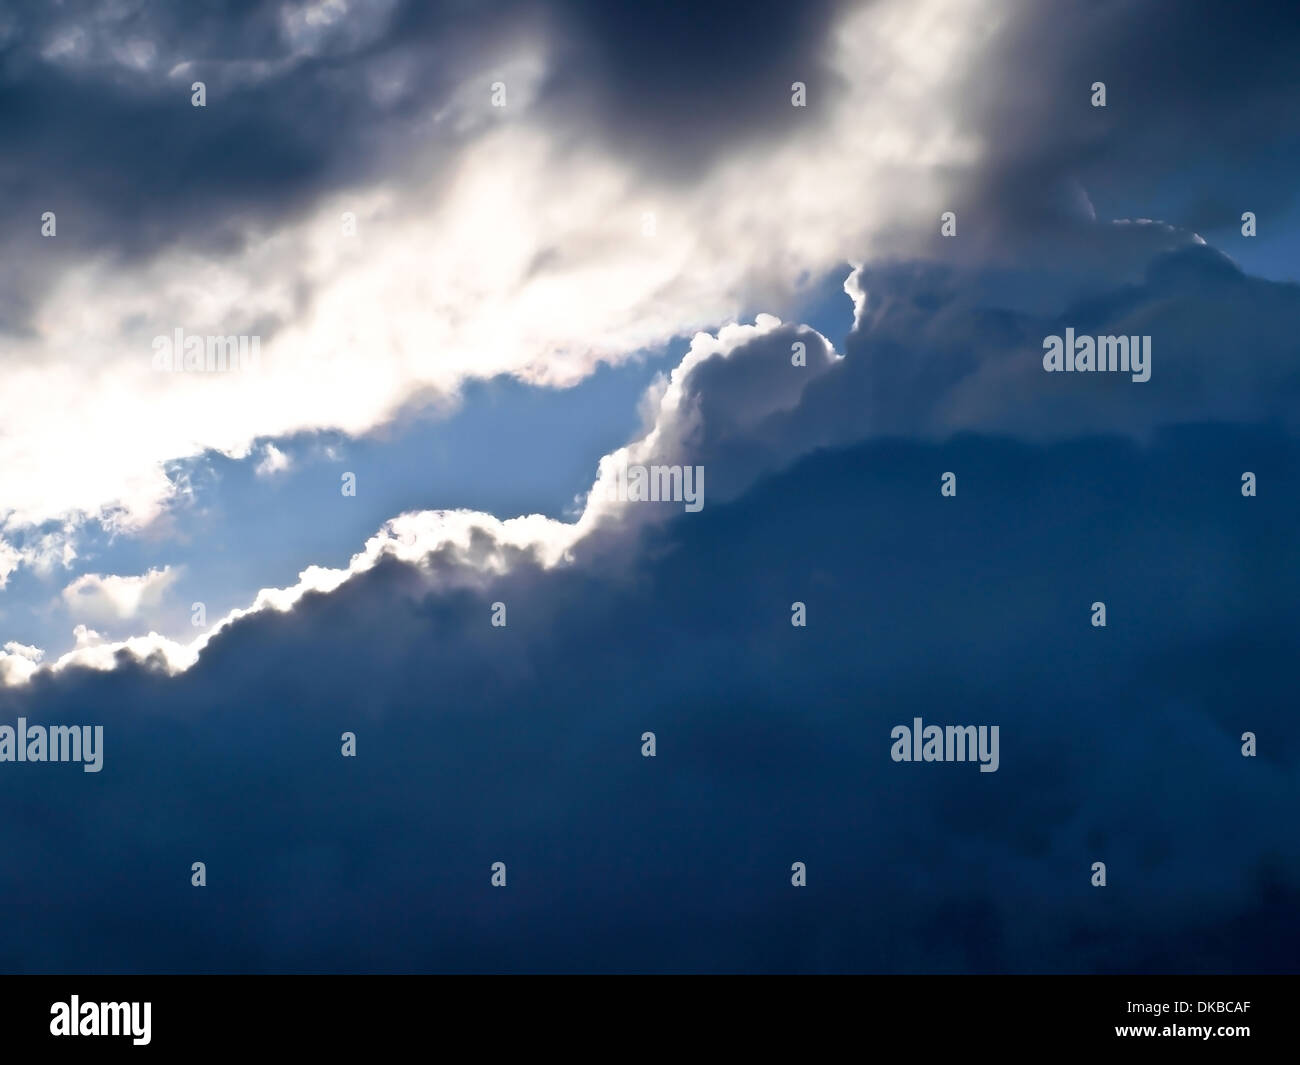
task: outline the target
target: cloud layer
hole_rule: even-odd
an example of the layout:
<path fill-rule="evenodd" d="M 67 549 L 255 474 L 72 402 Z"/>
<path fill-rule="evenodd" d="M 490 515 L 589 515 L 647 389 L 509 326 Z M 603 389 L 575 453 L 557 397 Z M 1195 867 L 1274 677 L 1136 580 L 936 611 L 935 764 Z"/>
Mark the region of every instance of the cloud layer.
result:
<path fill-rule="evenodd" d="M 27 177 L 3 206 L 9 240 L 0 308 L 0 575 L 70 563 L 86 520 L 131 536 L 189 492 L 172 461 L 212 450 L 282 466 L 282 436 L 326 428 L 366 434 L 416 406 L 446 410 L 467 380 L 505 373 L 541 387 L 568 385 L 643 348 L 694 335 L 679 365 L 645 394 L 642 432 L 601 460 L 572 520 L 431 509 L 395 515 L 343 567 L 313 566 L 182 644 L 154 632 L 108 640 L 91 623 L 143 618 L 174 570 L 83 574 L 65 590 L 86 613 L 73 651 L 55 660 L 18 638 L 0 649 L 0 722 L 104 725 L 103 772 L 61 765 L 0 766 L 0 906 L 40 899 L 42 919 L 0 932 L 0 968 L 9 971 L 1294 971 L 1300 886 L 1300 733 L 1290 706 L 1297 637 L 1297 287 L 1241 268 L 1240 210 L 1279 219 L 1295 195 L 1265 164 L 1292 159 L 1294 19 L 1197 4 L 1175 18 L 1131 4 L 768 3 L 726 17 L 677 6 L 651 16 L 594 3 L 404 4 L 251 5 L 225 22 L 166 5 L 30 14 L 3 23 L 1 131 Z M 1152 380 L 1042 373 L 1043 337 L 1065 331 L 1152 337 Z M 913 721 L 1000 726 L 1001 768 L 891 762 L 890 729 Z M 262 362 L 248 373 L 157 373 L 151 340 L 180 326 L 190 335 L 260 335 Z M 623 463 L 703 466 L 704 510 L 610 499 Z M 788 313 L 831 270 L 842 269 L 854 327 L 842 341 Z M 45 209 L 58 210 L 58 237 L 36 237 Z M 1092 81 L 1108 81 L 1107 109 L 1088 106 Z M 189 107 L 191 81 L 207 82 L 209 107 Z M 792 82 L 808 84 L 810 108 L 789 107 Z M 956 211 L 957 237 L 939 236 L 940 211 Z M 508 863 L 509 887 L 489 886 L 493 861 Z M 808 888 L 789 885 L 793 861 L 808 863 Z M 208 863 L 208 887 L 189 886 L 193 861 Z M 54 115 L 83 114 L 82 137 Z"/>

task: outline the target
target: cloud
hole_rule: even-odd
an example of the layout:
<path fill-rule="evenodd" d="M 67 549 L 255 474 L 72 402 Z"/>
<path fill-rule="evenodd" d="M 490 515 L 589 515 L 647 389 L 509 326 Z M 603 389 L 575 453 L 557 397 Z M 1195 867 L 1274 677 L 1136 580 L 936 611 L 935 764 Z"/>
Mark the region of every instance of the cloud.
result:
<path fill-rule="evenodd" d="M 31 297 L 12 333 L 0 381 L 0 489 L 10 529 L 76 514 L 130 532 L 157 519 L 178 490 L 167 463 L 211 450 L 242 458 L 257 441 L 319 428 L 366 433 L 423 398 L 454 399 L 465 380 L 505 373 L 544 387 L 573 384 L 599 366 L 741 313 L 750 304 L 780 307 L 797 297 L 799 276 L 815 277 L 910 211 L 926 217 L 949 168 L 974 158 L 978 147 L 934 102 L 955 94 L 971 60 L 962 16 L 930 33 L 937 5 L 890 5 L 851 10 L 818 40 L 818 62 L 839 79 L 813 112 L 782 119 L 780 141 L 735 141 L 686 179 L 646 170 L 593 132 L 584 138 L 550 93 L 566 41 L 542 22 L 527 33 L 489 38 L 462 82 L 437 74 L 447 96 L 415 107 L 382 154 L 384 176 L 367 171 L 309 186 L 293 210 L 233 210 L 169 220 L 168 238 L 130 255 L 91 253 L 66 261 Z M 256 372 L 162 373 L 153 370 L 152 343 L 179 328 L 195 337 L 259 337 L 262 357 Z M 213 83 L 207 111 L 182 108 L 168 124 L 188 123 L 168 150 L 196 167 L 201 125 L 230 131 L 231 108 L 249 117 L 250 99 Z M 85 242 L 75 215 L 24 257 L 52 264 L 63 241 Z M 481 79 L 499 61 L 512 71 L 508 107 L 494 109 Z M 188 186 L 185 203 L 218 205 L 220 197 Z M 792 112 L 786 77 L 771 106 Z M 345 236 L 339 220 L 346 211 L 356 216 L 356 236 Z M 277 181 L 275 154 L 255 168 Z M 42 396 L 58 396 L 60 419 L 52 418 Z M 654 214 L 653 237 L 642 231 L 646 212 Z M 204 223 L 225 226 L 219 241 Z M 421 136 L 409 136 L 418 113 Z"/>
<path fill-rule="evenodd" d="M 1095 279 L 1089 295 L 1030 312 L 1009 310 L 985 303 L 973 278 L 942 267 L 883 265 L 859 271 L 854 283 L 865 293 L 858 324 L 846 345 L 847 357 L 837 380 L 812 386 L 810 400 L 801 413 L 811 430 L 865 415 L 876 432 L 943 437 L 962 430 L 995 431 L 1026 437 L 1055 439 L 1094 431 L 1147 437 L 1159 427 L 1202 421 L 1280 423 L 1295 431 L 1300 400 L 1293 364 L 1293 338 L 1300 329 L 1300 286 L 1247 276 L 1220 251 L 1188 239 L 1181 248 L 1155 255 L 1137 281 L 1104 287 Z M 1125 374 L 1048 374 L 1043 371 L 1044 339 L 1070 329 L 1080 336 L 1150 336 L 1151 379 L 1138 383 Z"/>
<path fill-rule="evenodd" d="M 78 556 L 76 548 L 76 520 L 68 520 L 51 529 L 48 522 L 39 528 L 13 531 L 15 542 L 11 543 L 0 535 L 0 591 L 6 586 L 9 576 L 21 566 L 29 567 L 41 576 L 49 575 L 57 564 L 69 569 Z M 5 532 L 5 524 L 0 521 L 0 532 Z"/>
<path fill-rule="evenodd" d="M 645 424 L 638 438 L 600 459 L 592 487 L 571 523 L 535 515 L 507 519 L 465 510 L 411 511 L 389 521 L 341 568 L 310 566 L 291 587 L 262 589 L 248 607 L 235 609 L 187 643 L 157 635 L 75 649 L 48 665 L 54 671 L 84 664 L 111 670 L 119 656 L 159 659 L 171 671 L 190 669 L 213 637 L 250 613 L 291 610 L 308 594 L 328 594 L 392 558 L 419 565 L 448 586 L 478 587 L 525 564 L 605 570 L 620 565 L 637 536 L 681 512 L 683 503 L 639 504 L 615 498 L 616 470 L 634 464 L 702 467 L 706 508 L 725 503 L 819 448 L 845 446 L 873 438 L 905 436 L 941 441 L 963 432 L 990 432 L 1046 442 L 1101 432 L 1149 440 L 1164 428 L 1210 422 L 1296 426 L 1289 338 L 1300 330 L 1300 288 L 1246 276 L 1220 253 L 1166 227 L 1150 227 L 1152 248 L 1176 247 L 1151 259 L 1142 282 L 1094 290 L 1088 300 L 1031 314 L 982 305 L 987 288 L 980 274 L 910 262 L 855 268 L 844 285 L 857 311 L 843 357 L 820 332 L 767 315 L 695 336 L 677 368 L 651 386 L 642 403 Z M 1152 380 L 1138 384 L 1123 375 L 1055 376 L 1042 373 L 1042 338 L 1070 326 L 1081 334 L 1153 334 Z M 92 617 L 126 618 L 146 586 L 154 602 L 173 577 L 167 568 L 143 578 L 82 577 L 64 592 L 65 602 L 98 611 Z M 1132 247 L 1124 228 L 1099 222 L 1098 229 L 1114 237 L 1123 271 Z M 791 358 L 798 343 L 804 345 L 804 366 Z M 1250 360 L 1231 358 L 1244 340 Z"/>
<path fill-rule="evenodd" d="M 934 259 L 958 268 L 1017 267 L 1030 288 L 1041 268 L 1080 292 L 1099 268 L 1110 280 L 1138 281 L 1153 249 L 1150 235 L 1134 233 L 1124 261 L 1103 224 L 1171 175 L 1194 174 L 1205 195 L 1179 199 L 1165 250 L 1239 214 L 1239 198 L 1278 213 L 1295 193 L 1252 160 L 1291 158 L 1299 149 L 1284 120 L 1297 104 L 1289 68 L 1296 27 L 1275 10 L 1244 21 L 1211 4 L 1155 34 L 1142 6 L 898 3 L 763 4 L 742 18 L 706 19 L 696 5 L 659 5 L 652 16 L 591 3 L 256 5 L 222 20 L 156 3 L 86 21 L 75 8 L 26 14 L 13 39 L 28 62 L 11 68 L 25 120 L 0 119 L 12 160 L 40 178 L 8 198 L 6 304 L 0 311 L 7 349 L 0 381 L 0 495 L 10 536 L 46 521 L 100 521 L 127 532 L 155 522 L 182 489 L 167 464 L 211 450 L 245 458 L 258 441 L 322 428 L 360 435 L 437 396 L 447 408 L 468 379 L 505 373 L 539 385 L 565 385 L 638 350 L 759 310 L 785 310 L 807 292 L 799 284 L 845 260 Z M 265 351 L 260 372 L 235 376 L 153 373 L 150 343 L 180 326 L 195 336 L 260 336 Z M 1228 191 L 1216 171 L 1222 158 L 1237 158 L 1252 187 Z M 43 239 L 29 220 L 61 208 L 60 236 Z M 212 99 L 207 109 L 188 108 L 189 81 L 202 76 Z M 1109 78 L 1111 106 L 1094 110 L 1083 87 Z M 942 241 L 936 220 L 943 209 L 957 210 L 960 237 Z M 692 64 L 690 77 L 661 77 L 667 55 Z M 789 107 L 792 81 L 809 85 L 810 107 Z M 254 145 L 258 167 L 236 162 L 230 144 Z M 491 80 L 507 83 L 508 107 L 490 106 Z M 356 235 L 343 236 L 343 213 L 356 216 Z M 95 168 L 62 165 L 73 150 Z M 1186 57 L 1213 58 L 1213 77 Z"/>
<path fill-rule="evenodd" d="M 585 533 L 610 520 L 646 520 L 662 518 L 664 507 L 681 508 L 678 502 L 659 507 L 629 506 L 616 498 L 617 472 L 630 466 L 675 465 L 702 467 L 708 480 L 707 503 L 730 498 L 762 474 L 778 468 L 795 456 L 774 456 L 763 449 L 761 426 L 772 415 L 797 408 L 807 385 L 830 369 L 839 358 L 829 340 L 808 326 L 785 324 L 771 314 L 759 314 L 753 325 L 736 323 L 721 328 L 717 334 L 697 333 L 677 368 L 651 385 L 642 403 L 646 426 L 642 437 L 602 458 L 578 525 Z"/>
<path fill-rule="evenodd" d="M 12 546 L 0 539 L 0 589 L 4 588 L 11 574 L 16 571 L 22 560 L 21 554 Z"/>
<path fill-rule="evenodd" d="M 406 513 L 389 520 L 343 568 L 309 567 L 292 587 L 262 589 L 249 607 L 235 609 L 187 644 L 155 633 L 116 642 L 78 638 L 76 647 L 50 664 L 52 670 L 79 667 L 113 670 L 123 654 L 127 660 L 156 659 L 172 672 L 191 668 L 211 639 L 238 619 L 266 610 L 289 611 L 307 594 L 333 592 L 345 582 L 393 558 L 422 567 L 446 587 L 462 584 L 477 587 L 528 562 L 548 568 L 582 562 L 595 566 L 616 556 L 640 526 L 665 521 L 682 505 L 647 506 L 616 498 L 611 491 L 615 467 L 635 464 L 703 466 L 709 479 L 705 502 L 710 505 L 733 497 L 762 475 L 789 464 L 797 455 L 776 455 L 756 447 L 766 418 L 797 407 L 804 388 L 839 360 L 829 340 L 807 326 L 784 324 L 774 316 L 760 313 L 753 325 L 732 324 L 713 334 L 697 333 L 677 369 L 651 386 L 642 402 L 646 423 L 640 438 L 602 458 L 580 514 L 568 523 L 535 514 L 506 519 L 467 510 L 442 510 Z M 123 620 L 156 606 L 180 572 L 169 566 L 138 577 L 84 575 L 65 587 L 62 598 L 70 610 L 89 619 Z M 794 364 L 795 346 L 802 346 L 802 365 Z"/>
<path fill-rule="evenodd" d="M 70 667 L 0 691 L 0 719 L 107 725 L 93 804 L 57 768 L 0 776 L 6 808 L 46 810 L 42 823 L 9 817 L 0 828 L 0 901 L 37 892 L 55 920 L 9 932 L 2 950 L 9 971 L 494 971 L 1285 971 L 1294 967 L 1295 938 L 1276 917 L 1299 896 L 1300 854 L 1293 835 L 1300 742 L 1289 697 L 1300 588 L 1291 537 L 1300 490 L 1297 442 L 1271 428 L 1200 427 L 1139 445 L 1098 437 L 1045 445 L 967 436 L 942 444 L 884 439 L 815 453 L 720 504 L 637 528 L 619 568 L 548 564 L 526 554 L 504 568 L 482 565 L 505 548 L 465 526 L 427 559 L 399 558 L 399 536 L 363 573 L 226 625 L 189 670 L 169 677 L 162 657 L 123 657 L 111 675 Z M 912 720 L 1000 725 L 1001 769 L 890 762 L 890 728 Z M 1264 456 L 1265 496 L 1227 505 L 1242 455 Z M 204 899 L 182 884 L 197 859 L 231 905 L 185 920 Z M 792 908 L 791 861 L 807 861 L 816 914 Z M 112 866 L 89 912 L 70 872 Z M 493 894 L 487 869 L 497 859 L 509 864 L 509 894 Z M 938 471 L 959 470 L 959 497 L 939 496 Z M 1259 758 L 1241 758 L 1239 736 L 1248 728 L 1262 738 Z M 1092 861 L 1107 861 L 1111 887 L 1089 887 Z M 1088 605 L 1105 599 L 1111 625 L 1093 630 Z M 339 757 L 341 732 L 358 735 L 356 762 Z M 45 834 L 48 818 L 75 828 L 56 846 Z M 789 625 L 793 600 L 808 604 L 808 629 Z M 639 756 L 643 731 L 658 735 L 657 759 Z M 489 622 L 497 600 L 510 611 L 504 629 Z"/>
<path fill-rule="evenodd" d="M 262 457 L 255 468 L 255 474 L 260 477 L 271 477 L 278 473 L 284 472 L 290 469 L 292 465 L 292 460 L 289 455 L 281 451 L 273 444 L 268 442 L 262 449 Z"/>
<path fill-rule="evenodd" d="M 70 612 L 87 619 L 118 620 L 135 619 L 160 604 L 168 589 L 180 575 L 180 569 L 165 565 L 138 576 L 103 575 L 90 573 L 81 576 L 63 588 L 62 599 Z"/>
<path fill-rule="evenodd" d="M 1152 257 L 1142 280 L 1039 315 L 983 306 L 983 276 L 910 264 L 863 266 L 846 285 L 860 312 L 842 358 L 818 332 L 768 315 L 695 337 L 680 365 L 646 394 L 644 431 L 620 453 L 637 460 L 703 462 L 717 491 L 700 513 L 610 500 L 597 491 L 574 523 L 443 510 L 399 515 L 342 568 L 310 567 L 293 588 L 265 591 L 187 646 L 154 634 L 113 643 L 83 631 L 78 648 L 49 667 L 7 658 L 0 716 L 107 721 L 103 803 L 75 810 L 54 777 L 0 775 L 0 797 L 81 817 L 83 847 L 50 851 L 34 828 L 10 821 L 0 831 L 0 854 L 45 853 L 36 884 L 70 937 L 10 937 L 10 969 L 496 970 L 1283 971 L 1294 965 L 1294 940 L 1241 935 L 1300 898 L 1300 853 L 1283 828 L 1299 809 L 1300 736 L 1289 710 L 1300 570 L 1290 538 L 1299 491 L 1300 443 L 1273 415 L 1292 290 L 1243 275 L 1211 249 L 1190 243 Z M 1202 303 L 1230 329 L 1271 308 L 1252 350 L 1255 390 L 1174 389 L 1112 428 L 1110 393 L 1082 389 L 1056 426 L 1030 418 L 1001 374 L 1041 354 L 1020 344 L 1065 312 L 1101 324 L 1140 314 L 1168 341 L 1157 311 Z M 78 914 L 68 869 L 108 859 L 93 843 L 120 805 L 160 809 L 147 833 L 114 834 L 115 863 L 138 870 L 205 859 L 238 901 L 239 927 L 209 914 L 203 935 L 117 936 Z M 919 716 L 928 722 L 999 724 L 1003 751 L 996 775 L 888 761 L 890 728 Z M 1213 371 L 1222 337 L 1207 319 L 1156 361 L 1152 379 L 1195 380 Z M 107 900 L 127 927 L 163 913 L 179 929 L 186 902 L 141 876 Z M 783 888 L 791 861 L 806 861 L 819 894 L 817 920 L 791 913 Z M 494 860 L 507 860 L 515 892 L 504 912 L 473 887 Z M 1240 470 L 1254 469 L 1267 490 L 1249 501 L 1238 494 Z M 358 763 L 335 761 L 342 731 L 359 735 Z M 1257 761 L 1240 756 L 1242 732 L 1268 738 Z M 1094 860 L 1106 860 L 1113 889 L 1088 886 Z M 939 496 L 941 470 L 958 470 L 959 496 Z M 1109 628 L 1091 627 L 1089 604 L 1107 602 Z M 659 737 L 656 761 L 638 755 L 645 729 Z M 792 602 L 808 606 L 808 629 L 790 626 Z M 308 873 L 319 895 L 287 892 Z M 509 610 L 505 628 L 490 625 L 496 601 Z M 806 344 L 807 366 L 791 362 L 794 343 Z"/>
<path fill-rule="evenodd" d="M 10 641 L 0 651 L 0 684 L 12 685 L 25 683 L 35 671 L 44 657 L 44 652 L 41 648 Z"/>
<path fill-rule="evenodd" d="M 368 5 L 353 19 L 331 4 L 251 12 L 208 39 L 149 7 L 126 34 L 109 20 L 58 46 L 27 93 L 50 108 L 102 94 L 109 114 L 163 71 L 182 84 L 203 69 L 213 88 L 213 142 L 174 127 L 173 159 L 196 183 L 159 182 L 156 218 L 80 211 L 89 253 L 5 292 L 12 343 L 0 375 L 0 496 L 8 511 L 0 581 L 26 558 L 69 559 L 39 539 L 86 517 L 133 530 L 157 517 L 175 491 L 165 460 L 211 448 L 240 457 L 304 427 L 366 432 L 417 396 L 452 398 L 469 377 L 506 372 L 538 385 L 564 385 L 637 349 L 791 299 L 798 277 L 850 259 L 854 328 L 843 344 L 769 313 L 695 336 L 681 364 L 647 392 L 643 432 L 604 460 L 574 522 L 441 510 L 397 515 L 342 568 L 310 567 L 185 644 L 154 632 L 118 642 L 78 624 L 75 649 L 55 662 L 16 642 L 0 653 L 0 719 L 106 724 L 105 766 L 92 804 L 57 771 L 0 775 L 4 807 L 43 815 L 0 822 L 0 906 L 39 896 L 51 921 L 12 928 L 0 945 L 7 971 L 576 971 L 1294 971 L 1300 740 L 1290 689 L 1297 642 L 1295 288 L 1247 276 L 1182 220 L 1116 224 L 1115 202 L 1168 169 L 1189 129 L 1172 91 L 1204 77 L 1183 28 L 1156 38 L 1130 6 L 809 5 L 790 64 L 810 71 L 817 112 L 726 123 L 762 84 L 781 42 L 744 22 L 750 53 L 693 42 L 744 90 L 708 99 L 660 167 L 645 167 L 690 91 L 655 109 L 648 65 L 631 64 L 638 16 L 533 7 L 512 34 L 472 17 L 448 35 L 444 7 Z M 1206 78 L 1203 154 L 1271 150 L 1291 36 L 1267 17 L 1278 38 L 1259 58 L 1227 57 L 1233 93 Z M 1063 327 L 1154 336 L 1149 383 L 1043 375 L 1041 338 Z M 998 723 L 1004 742 L 997 774 L 888 761 L 890 727 L 918 716 L 931 723 Z M 149 340 L 179 324 L 197 334 L 262 336 L 263 363 L 249 375 L 155 374 Z M 707 503 L 701 512 L 613 501 L 603 489 L 621 460 L 704 465 Z M 64 595 L 111 622 L 139 616 L 176 574 L 168 567 L 137 577 L 81 576 Z M 272 146 L 263 166 L 231 172 L 212 151 L 240 137 Z M 274 105 L 292 70 L 325 118 L 279 137 L 304 95 Z M 192 860 L 205 860 L 228 905 L 215 909 L 182 885 Z M 1082 111 L 1093 66 L 1109 63 L 1113 111 Z M 494 115 L 481 91 L 485 70 L 506 70 L 512 105 Z M 807 860 L 815 907 L 800 907 L 787 883 L 792 860 Z M 1158 38 L 1150 83 L 1128 80 L 1133 48 Z M 936 254 L 938 205 L 957 209 L 961 238 Z M 604 56 L 610 72 L 582 107 L 582 77 Z M 493 894 L 486 871 L 507 860 L 511 889 Z M 1108 862 L 1111 887 L 1088 886 L 1094 860 Z M 342 731 L 358 734 L 356 762 L 338 757 Z M 958 497 L 939 496 L 942 470 L 958 471 Z M 426 61 L 434 40 L 448 41 L 449 67 Z M 1245 469 L 1259 473 L 1260 496 L 1239 495 Z M 1243 731 L 1261 738 L 1258 759 L 1240 756 Z M 643 731 L 657 732 L 659 756 L 640 758 Z M 1108 603 L 1108 628 L 1088 623 L 1096 599 Z M 1265 117 L 1232 133 L 1251 100 Z M 789 624 L 794 601 L 809 608 L 806 630 Z M 356 237 L 339 235 L 341 212 L 357 214 Z"/>

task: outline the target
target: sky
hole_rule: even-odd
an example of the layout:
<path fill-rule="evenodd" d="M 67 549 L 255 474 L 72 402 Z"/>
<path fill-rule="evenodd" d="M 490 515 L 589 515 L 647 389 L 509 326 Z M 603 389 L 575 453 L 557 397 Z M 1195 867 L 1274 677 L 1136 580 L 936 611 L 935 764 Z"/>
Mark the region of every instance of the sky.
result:
<path fill-rule="evenodd" d="M 594 0 L 328 0 L 200 5 L 69 1 L 10 5 L 0 23 L 0 803 L 0 903 L 40 914 L 0 930 L 0 972 L 1293 972 L 1300 953 L 1300 741 L 1289 676 L 1300 645 L 1300 335 L 1297 20 L 1285 4 L 892 0 L 616 5 Z M 6 758 L 5 728 L 102 727 L 99 766 Z M 1145 372 L 1046 372 L 1050 338 L 1120 337 L 1149 352 Z M 896 737 L 918 722 L 999 736 L 995 761 L 929 759 Z M 244 337 L 258 358 L 231 369 L 159 368 L 177 329 L 183 337 Z M 623 473 L 645 466 L 697 471 L 698 500 L 640 500 Z"/>

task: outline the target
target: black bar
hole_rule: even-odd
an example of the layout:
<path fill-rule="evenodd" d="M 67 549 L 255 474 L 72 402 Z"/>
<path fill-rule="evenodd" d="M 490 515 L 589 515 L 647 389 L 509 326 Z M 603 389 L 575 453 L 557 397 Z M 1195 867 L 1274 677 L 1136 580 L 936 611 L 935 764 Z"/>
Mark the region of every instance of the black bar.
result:
<path fill-rule="evenodd" d="M 1241 976 L 960 976 L 750 977 L 141 976 L 0 977 L 0 1045 L 10 1062 L 50 1053 L 100 1054 L 109 1049 L 159 1057 L 263 1050 L 321 1051 L 336 1060 L 349 1053 L 396 1055 L 405 1050 L 493 1057 L 506 1051 L 579 1052 L 614 1060 L 645 1050 L 682 1054 L 712 1047 L 761 1051 L 765 1058 L 785 1048 L 811 1062 L 842 1051 L 914 1054 L 917 1061 L 938 1048 L 971 1052 L 1115 1050 L 1128 1043 L 1136 1054 L 1182 1052 L 1199 1045 L 1234 1061 L 1261 1050 L 1294 1052 L 1296 978 Z M 148 1044 L 137 1045 L 132 1035 L 50 1034 L 57 1002 L 71 1006 L 75 994 L 84 1025 L 105 1018 L 99 1003 L 137 1003 L 134 1019 L 144 1021 L 143 1003 L 149 1003 Z M 1177 1033 L 1191 1027 L 1213 1029 L 1209 1038 Z M 1137 1027 L 1169 1034 L 1116 1034 Z"/>

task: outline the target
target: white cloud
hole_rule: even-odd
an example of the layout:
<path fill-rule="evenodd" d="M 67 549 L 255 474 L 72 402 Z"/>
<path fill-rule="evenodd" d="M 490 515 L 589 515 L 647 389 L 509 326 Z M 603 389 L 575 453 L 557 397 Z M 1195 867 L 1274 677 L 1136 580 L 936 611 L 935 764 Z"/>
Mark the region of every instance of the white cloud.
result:
<path fill-rule="evenodd" d="M 86 574 L 73 581 L 62 592 L 63 601 L 71 612 L 78 616 L 106 620 L 122 620 L 135 618 L 144 610 L 153 608 L 159 605 L 167 589 L 179 575 L 179 569 L 168 565 L 137 576 Z"/>
<path fill-rule="evenodd" d="M 644 436 L 603 458 L 578 525 L 583 533 L 618 516 L 658 521 L 665 513 L 654 507 L 629 507 L 613 498 L 612 487 L 620 467 L 657 464 L 703 466 L 708 479 L 707 500 L 714 503 L 735 494 L 777 461 L 794 459 L 795 453 L 775 459 L 758 450 L 742 461 L 733 457 L 725 469 L 708 472 L 722 440 L 750 435 L 766 417 L 797 406 L 804 388 L 840 359 L 829 340 L 808 326 L 784 324 L 774 315 L 758 314 L 753 325 L 729 324 L 715 334 L 698 333 L 672 374 L 657 381 L 646 394 L 642 408 L 648 424 Z M 725 383 L 714 380 L 706 394 L 695 377 L 708 362 L 730 373 Z M 792 365 L 792 346 L 796 341 L 804 344 L 806 365 Z"/>
<path fill-rule="evenodd" d="M 605 491 L 613 459 L 635 462 L 707 461 L 717 437 L 755 431 L 764 417 L 797 404 L 804 385 L 839 361 L 828 341 L 809 327 L 785 325 L 772 315 L 759 315 L 754 325 L 728 325 L 714 335 L 698 333 L 676 370 L 646 394 L 647 424 L 640 439 L 602 459 L 583 514 L 572 524 L 537 514 L 506 519 L 467 510 L 412 511 L 390 519 L 343 568 L 308 567 L 291 587 L 261 589 L 249 607 L 234 610 L 186 644 L 155 633 L 111 642 L 83 625 L 76 626 L 76 646 L 49 667 L 57 671 L 73 666 L 112 670 L 121 652 L 134 659 L 156 658 L 172 673 L 188 670 L 214 635 L 244 617 L 267 610 L 290 611 L 308 592 L 328 593 L 389 557 L 414 565 L 440 587 L 480 585 L 526 559 L 544 567 L 596 562 L 611 542 L 624 543 L 631 523 L 665 520 L 674 511 L 609 499 Z M 63 595 L 70 608 L 116 620 L 133 616 L 144 606 L 154 605 L 177 573 L 170 567 L 137 577 L 86 575 L 69 585 Z M 707 365 L 727 364 L 731 379 L 758 382 L 750 392 L 714 382 L 714 391 L 705 396 L 692 376 Z M 748 480 L 798 455 L 767 456 L 746 470 Z M 797 369 L 789 364 L 791 336 L 807 343 L 807 366 Z M 705 427 L 700 399 L 721 399 L 706 406 L 715 424 Z M 25 681 L 34 669 L 10 674 L 9 683 Z"/>
<path fill-rule="evenodd" d="M 9 544 L 0 539 L 0 589 L 6 587 L 10 575 L 15 572 L 23 560 L 21 553 Z"/>
<path fill-rule="evenodd" d="M 41 648 L 10 641 L 0 651 L 0 684 L 24 684 L 36 670 L 45 655 Z"/>
<path fill-rule="evenodd" d="M 384 183 L 336 196 L 278 231 L 245 230 L 240 252 L 224 259 L 175 245 L 137 266 L 91 260 L 63 273 L 35 311 L 30 335 L 14 340 L 0 365 L 0 528 L 19 530 L 49 520 L 102 520 L 129 532 L 157 519 L 178 489 L 163 464 L 211 450 L 247 457 L 257 440 L 328 428 L 356 435 L 376 428 L 417 395 L 455 396 L 466 380 L 505 373 L 537 385 L 572 385 L 599 365 L 786 297 L 796 276 L 815 276 L 868 249 L 884 252 L 906 219 L 928 219 L 948 182 L 980 157 L 981 147 L 954 117 L 971 55 L 981 44 L 984 5 L 896 0 L 868 6 L 839 29 L 830 61 L 843 84 L 788 139 L 734 150 L 689 187 L 661 186 L 640 169 L 570 135 L 561 136 L 529 102 L 555 61 L 545 40 L 519 47 L 499 68 L 513 71 L 508 108 L 494 110 L 482 85 L 470 85 L 431 121 L 439 135 Z M 151 340 L 180 327 L 193 336 L 265 332 L 260 370 L 236 373 L 165 373 L 153 371 Z M 641 215 L 646 203 L 657 204 L 656 235 L 642 236 Z M 357 215 L 356 236 L 342 236 L 338 218 L 347 210 Z M 313 13 L 295 32 L 329 28 Z M 329 5 L 292 10 L 329 15 Z"/>
<path fill-rule="evenodd" d="M 28 659 L 34 662 L 38 662 L 43 658 L 44 653 L 42 649 L 29 645 L 25 645 L 14 641 L 10 641 L 4 645 L 4 651 L 11 654 Z"/>
<path fill-rule="evenodd" d="M 90 629 L 83 624 L 77 624 L 74 629 L 74 647 L 79 648 L 89 647 L 104 642 L 104 637 L 99 633 Z"/>
<path fill-rule="evenodd" d="M 0 538 L 0 590 L 5 589 L 9 576 L 21 566 L 28 566 L 41 575 L 47 575 L 59 564 L 68 569 L 78 556 L 75 545 L 76 523 L 68 520 L 62 529 L 27 537 L 21 547 L 11 544 Z M 4 531 L 4 523 L 0 521 L 0 531 Z"/>
<path fill-rule="evenodd" d="M 288 455 L 276 448 L 274 444 L 268 443 L 263 447 L 262 458 L 255 468 L 255 474 L 260 477 L 270 477 L 290 469 L 292 465 L 292 460 Z"/>

